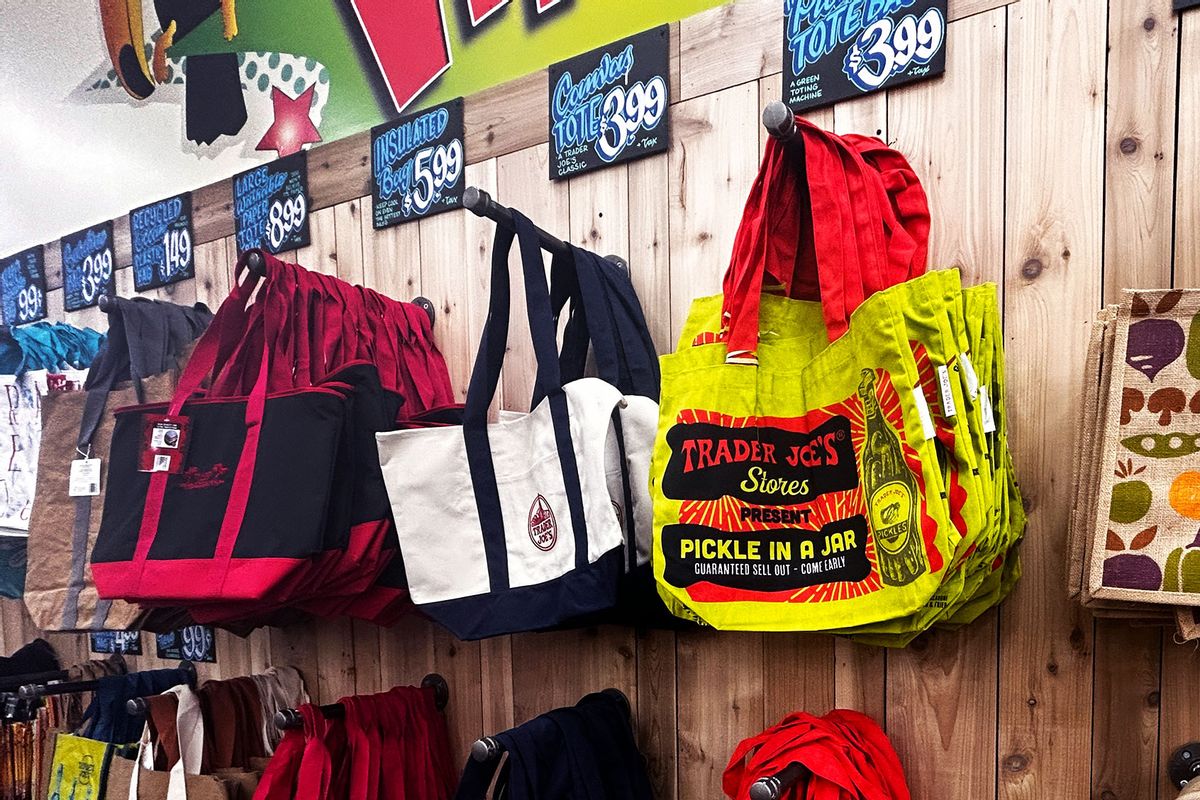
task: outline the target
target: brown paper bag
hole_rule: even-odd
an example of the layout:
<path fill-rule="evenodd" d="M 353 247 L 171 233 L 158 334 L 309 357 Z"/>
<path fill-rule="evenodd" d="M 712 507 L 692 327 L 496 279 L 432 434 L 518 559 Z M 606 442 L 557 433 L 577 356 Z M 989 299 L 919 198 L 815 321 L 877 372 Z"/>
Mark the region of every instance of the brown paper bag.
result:
<path fill-rule="evenodd" d="M 72 461 L 80 457 L 76 450 L 87 392 L 55 393 L 42 400 L 43 429 L 38 469 L 37 498 L 30 521 L 24 601 L 37 628 L 49 631 L 98 629 L 126 629 L 138 627 L 143 613 L 139 607 L 122 601 L 106 601 L 99 599 L 91 574 L 89 557 L 97 535 L 103 510 L 105 473 L 115 420 L 110 410 L 139 402 L 133 388 L 127 383 L 109 394 L 105 412 L 92 440 L 92 457 L 101 459 L 101 495 L 90 497 L 70 497 L 68 489 Z M 142 380 L 147 403 L 170 400 L 176 383 L 174 373 L 165 373 Z"/>
<path fill-rule="evenodd" d="M 134 769 L 139 770 L 137 800 L 167 800 L 171 773 L 150 771 L 137 766 L 134 761 L 122 758 L 113 758 L 110 764 L 106 786 L 106 800 L 127 800 Z M 187 800 L 240 800 L 240 795 L 232 792 L 223 778 L 209 775 L 188 775 L 185 780 Z"/>

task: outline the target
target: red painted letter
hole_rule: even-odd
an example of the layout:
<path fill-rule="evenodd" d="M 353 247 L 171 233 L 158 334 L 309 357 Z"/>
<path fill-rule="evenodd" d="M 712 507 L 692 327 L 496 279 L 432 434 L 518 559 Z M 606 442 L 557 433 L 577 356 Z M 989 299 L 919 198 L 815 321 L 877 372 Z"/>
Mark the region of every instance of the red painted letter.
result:
<path fill-rule="evenodd" d="M 466 2 L 471 21 L 472 27 L 477 27 L 492 14 L 499 9 L 507 4 L 510 0 L 466 0 Z M 539 0 L 539 3 L 545 1 Z M 558 0 L 552 0 L 554 3 Z"/>
<path fill-rule="evenodd" d="M 351 0 L 398 112 L 402 111 L 451 65 L 452 60 L 441 0 Z"/>

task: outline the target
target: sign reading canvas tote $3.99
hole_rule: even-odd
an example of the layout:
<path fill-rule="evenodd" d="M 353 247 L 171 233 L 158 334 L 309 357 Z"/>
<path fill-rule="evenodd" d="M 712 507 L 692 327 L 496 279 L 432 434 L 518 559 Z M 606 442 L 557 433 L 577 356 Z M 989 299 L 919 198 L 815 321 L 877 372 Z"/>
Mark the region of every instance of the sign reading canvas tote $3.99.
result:
<path fill-rule="evenodd" d="M 372 129 L 372 164 L 373 228 L 379 229 L 429 216 L 461 206 L 465 183 L 463 176 L 465 166 L 463 120 L 463 100 L 459 98 L 442 105 L 403 117 Z"/>
<path fill-rule="evenodd" d="M 669 27 L 664 25 L 551 66 L 549 73 L 549 105 L 550 179 L 565 178 L 666 150 L 668 145 L 669 84 Z"/>
<path fill-rule="evenodd" d="M 821 106 L 941 74 L 945 71 L 947 20 L 947 0 L 785 0 L 783 101 L 798 111 Z"/>

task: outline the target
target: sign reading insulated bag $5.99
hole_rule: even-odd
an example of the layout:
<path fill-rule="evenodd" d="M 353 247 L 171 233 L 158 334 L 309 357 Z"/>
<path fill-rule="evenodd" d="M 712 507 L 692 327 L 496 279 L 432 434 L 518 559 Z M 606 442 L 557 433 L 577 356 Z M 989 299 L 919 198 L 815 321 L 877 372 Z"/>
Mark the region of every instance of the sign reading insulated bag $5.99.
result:
<path fill-rule="evenodd" d="M 821 106 L 944 73 L 947 26 L 947 0 L 785 0 L 783 101 L 797 110 Z"/>
<path fill-rule="evenodd" d="M 666 150 L 668 145 L 669 83 L 669 28 L 664 25 L 551 66 L 549 73 L 550 179 L 558 179 L 572 176 Z"/>
<path fill-rule="evenodd" d="M 306 154 L 301 152 L 238 174 L 234 179 L 233 194 L 237 246 L 239 253 L 259 247 L 273 254 L 306 246 L 310 243 Z"/>
<path fill-rule="evenodd" d="M 461 206 L 465 183 L 463 176 L 465 166 L 463 120 L 463 100 L 459 98 L 437 107 L 406 116 L 372 129 L 372 164 L 373 228 L 379 229 L 429 216 Z"/>

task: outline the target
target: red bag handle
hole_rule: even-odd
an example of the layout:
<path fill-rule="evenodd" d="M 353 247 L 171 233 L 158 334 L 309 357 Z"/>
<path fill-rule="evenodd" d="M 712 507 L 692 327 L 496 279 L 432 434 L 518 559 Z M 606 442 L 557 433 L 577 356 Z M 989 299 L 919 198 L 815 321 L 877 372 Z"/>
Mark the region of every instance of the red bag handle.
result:
<path fill-rule="evenodd" d="M 928 205 L 918 179 L 901 155 L 869 137 L 838 137 L 798 118 L 798 136 L 803 146 L 803 161 L 798 147 L 771 139 L 748 200 L 724 282 L 723 329 L 729 363 L 755 364 L 761 291 L 781 291 L 791 298 L 821 301 L 831 341 L 847 331 L 850 315 L 869 295 L 924 272 L 928 231 Z"/>

